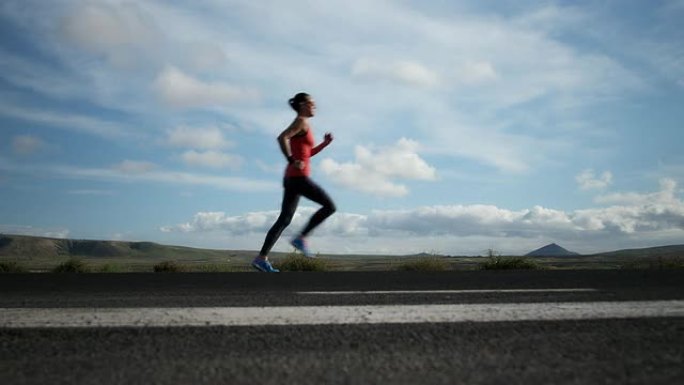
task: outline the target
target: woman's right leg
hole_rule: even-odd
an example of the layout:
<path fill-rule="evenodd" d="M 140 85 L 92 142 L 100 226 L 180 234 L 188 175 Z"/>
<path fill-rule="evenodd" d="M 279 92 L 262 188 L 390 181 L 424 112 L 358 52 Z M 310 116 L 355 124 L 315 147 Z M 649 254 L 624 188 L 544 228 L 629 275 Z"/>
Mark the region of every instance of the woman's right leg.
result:
<path fill-rule="evenodd" d="M 284 182 L 284 192 L 280 215 L 267 234 L 263 245 L 260 254 L 261 257 L 266 257 L 274 245 L 281 235 L 283 231 L 291 222 L 299 201 L 299 193 L 286 179 Z"/>

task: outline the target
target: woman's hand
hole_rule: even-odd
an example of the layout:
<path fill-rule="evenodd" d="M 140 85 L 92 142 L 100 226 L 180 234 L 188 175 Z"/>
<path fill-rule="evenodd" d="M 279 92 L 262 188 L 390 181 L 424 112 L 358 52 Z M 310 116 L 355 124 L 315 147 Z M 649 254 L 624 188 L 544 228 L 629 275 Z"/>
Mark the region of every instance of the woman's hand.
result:
<path fill-rule="evenodd" d="M 303 161 L 299 160 L 295 160 L 293 163 L 294 167 L 300 170 L 303 170 L 305 167 L 305 163 Z"/>
<path fill-rule="evenodd" d="M 324 140 L 319 144 L 316 147 L 312 148 L 311 156 L 313 156 L 317 154 L 322 150 L 328 146 L 333 140 L 334 139 L 331 133 L 326 133 L 324 136 Z"/>

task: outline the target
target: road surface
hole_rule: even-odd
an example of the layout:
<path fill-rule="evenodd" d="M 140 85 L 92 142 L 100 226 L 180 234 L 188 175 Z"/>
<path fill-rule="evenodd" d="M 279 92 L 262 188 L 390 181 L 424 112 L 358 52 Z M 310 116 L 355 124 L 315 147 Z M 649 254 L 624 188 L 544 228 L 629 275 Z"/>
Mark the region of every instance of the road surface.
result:
<path fill-rule="evenodd" d="M 570 271 L 373 272 L 260 274 L 256 273 L 132 274 L 0 274 L 0 383 L 7 384 L 368 384 L 532 384 L 684 384 L 684 271 L 596 271 Z"/>

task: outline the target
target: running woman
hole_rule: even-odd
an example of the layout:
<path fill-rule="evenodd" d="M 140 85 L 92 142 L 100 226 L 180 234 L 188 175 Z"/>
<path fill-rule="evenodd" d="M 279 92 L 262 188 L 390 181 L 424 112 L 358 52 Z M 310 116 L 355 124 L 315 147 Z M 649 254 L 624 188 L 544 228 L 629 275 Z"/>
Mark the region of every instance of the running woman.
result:
<path fill-rule="evenodd" d="M 267 234 L 259 255 L 252 261 L 252 266 L 261 272 L 280 272 L 272 266 L 268 260 L 269 252 L 284 230 L 291 222 L 301 196 L 318 203 L 322 206 L 310 219 L 308 223 L 300 233 L 290 243 L 308 258 L 314 257 L 307 245 L 306 238 L 311 232 L 315 228 L 336 211 L 335 205 L 326 192 L 309 178 L 311 171 L 310 158 L 317 154 L 333 141 L 333 137 L 330 133 L 326 133 L 323 142 L 316 146 L 312 130 L 308 119 L 314 116 L 316 107 L 314 100 L 307 93 L 299 93 L 289 100 L 289 105 L 296 111 L 297 116 L 291 124 L 277 138 L 281 151 L 288 163 L 286 169 L 283 183 L 284 191 L 280 215 Z"/>

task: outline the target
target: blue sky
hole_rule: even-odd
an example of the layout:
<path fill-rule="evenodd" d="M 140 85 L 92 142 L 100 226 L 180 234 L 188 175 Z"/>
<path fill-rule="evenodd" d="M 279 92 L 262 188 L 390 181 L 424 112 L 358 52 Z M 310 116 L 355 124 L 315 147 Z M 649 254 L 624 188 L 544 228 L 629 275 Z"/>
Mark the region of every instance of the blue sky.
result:
<path fill-rule="evenodd" d="M 314 178 L 334 198 L 339 211 L 312 235 L 312 249 L 324 253 L 435 253 L 479 255 L 492 248 L 506 254 L 524 253 L 553 241 L 580 253 L 684 243 L 684 151 L 684 108 L 684 1 L 334 1 L 232 1 L 4 0 L 0 6 L 0 182 L 0 232 L 86 239 L 140 240 L 209 248 L 258 250 L 280 207 L 283 163 L 275 138 L 294 118 L 286 100 L 303 90 L 315 97 L 319 110 L 311 122 L 318 142 L 326 131 L 335 135 L 333 144 L 314 158 Z M 289 251 L 288 240 L 316 208 L 304 200 L 294 221 L 274 250 Z"/>

